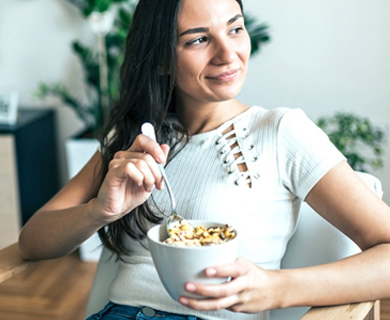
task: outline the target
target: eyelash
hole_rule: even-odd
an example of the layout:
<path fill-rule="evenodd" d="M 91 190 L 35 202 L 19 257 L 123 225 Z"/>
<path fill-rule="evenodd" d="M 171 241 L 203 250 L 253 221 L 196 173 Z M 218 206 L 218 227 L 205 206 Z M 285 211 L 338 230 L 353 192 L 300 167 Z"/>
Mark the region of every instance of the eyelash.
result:
<path fill-rule="evenodd" d="M 198 45 L 207 41 L 208 41 L 208 37 L 204 36 L 202 36 L 186 43 L 184 44 L 187 46 Z M 240 26 L 234 28 L 229 32 L 235 35 L 241 33 L 244 29 L 244 28 Z"/>
<path fill-rule="evenodd" d="M 240 26 L 238 27 L 236 27 L 231 30 L 235 32 L 235 34 L 237 34 L 244 30 L 244 28 Z"/>
<path fill-rule="evenodd" d="M 204 36 L 202 36 L 186 43 L 186 46 L 197 45 L 204 42 L 208 40 L 208 38 Z"/>

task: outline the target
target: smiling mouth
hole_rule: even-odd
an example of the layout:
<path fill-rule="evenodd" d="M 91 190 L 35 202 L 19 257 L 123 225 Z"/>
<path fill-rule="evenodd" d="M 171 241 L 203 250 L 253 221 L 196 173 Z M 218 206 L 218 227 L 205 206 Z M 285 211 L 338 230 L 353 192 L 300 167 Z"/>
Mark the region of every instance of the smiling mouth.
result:
<path fill-rule="evenodd" d="M 233 79 L 234 79 L 238 72 L 238 69 L 234 69 L 215 75 L 207 77 L 206 78 L 208 79 L 220 81 L 229 81 Z"/>

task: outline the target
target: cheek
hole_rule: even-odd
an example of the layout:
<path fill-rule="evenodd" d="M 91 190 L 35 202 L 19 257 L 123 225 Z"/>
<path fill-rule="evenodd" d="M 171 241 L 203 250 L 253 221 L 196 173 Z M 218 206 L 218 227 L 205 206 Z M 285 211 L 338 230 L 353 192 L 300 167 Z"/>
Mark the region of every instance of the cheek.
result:
<path fill-rule="evenodd" d="M 235 44 L 236 51 L 239 56 L 240 56 L 241 60 L 245 60 L 245 61 L 249 60 L 251 51 L 251 43 L 250 38 L 248 33 L 246 33 L 246 35 L 238 39 L 237 40 Z"/>
<path fill-rule="evenodd" d="M 240 47 L 239 51 L 243 59 L 247 61 L 249 60 L 251 51 L 251 45 L 249 37 L 249 34 L 247 40 L 242 42 Z"/>
<path fill-rule="evenodd" d="M 193 76 L 190 69 L 188 67 L 185 63 L 178 63 L 177 65 L 176 78 L 175 83 L 178 89 L 179 89 L 184 92 L 187 92 L 191 86 L 193 82 L 192 80 Z"/>
<path fill-rule="evenodd" d="M 177 61 L 177 67 L 176 80 L 179 81 L 183 81 L 183 79 L 187 79 L 187 81 L 190 79 L 197 79 L 202 72 L 202 68 L 200 64 L 199 63 L 199 59 L 195 56 L 181 56 Z"/>
<path fill-rule="evenodd" d="M 186 57 L 183 55 L 178 54 L 178 56 L 176 62 L 176 79 L 179 79 L 188 74 L 188 70 L 187 61 Z"/>
<path fill-rule="evenodd" d="M 176 78 L 176 82 L 175 80 L 176 86 L 177 86 L 182 89 L 184 88 L 182 87 L 187 85 L 185 84 L 189 82 L 189 74 L 184 65 L 177 65 Z"/>

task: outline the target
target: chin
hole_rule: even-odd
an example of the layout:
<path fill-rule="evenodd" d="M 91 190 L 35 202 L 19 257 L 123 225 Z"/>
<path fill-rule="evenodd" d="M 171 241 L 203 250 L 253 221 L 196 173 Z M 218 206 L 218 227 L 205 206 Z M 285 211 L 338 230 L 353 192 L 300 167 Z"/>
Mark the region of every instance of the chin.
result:
<path fill-rule="evenodd" d="M 242 86 L 238 87 L 240 88 L 229 88 L 229 90 L 215 90 L 213 93 L 217 101 L 225 101 L 229 100 L 234 99 L 238 96 L 241 90 Z"/>

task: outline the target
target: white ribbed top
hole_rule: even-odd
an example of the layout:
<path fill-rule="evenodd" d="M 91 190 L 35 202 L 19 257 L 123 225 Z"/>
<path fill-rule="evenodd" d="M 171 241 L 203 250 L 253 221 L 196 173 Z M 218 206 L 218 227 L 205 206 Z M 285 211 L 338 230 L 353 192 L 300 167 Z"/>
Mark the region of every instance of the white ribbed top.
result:
<path fill-rule="evenodd" d="M 300 203 L 319 179 L 338 162 L 345 160 L 344 156 L 331 144 L 327 136 L 300 110 L 283 108 L 268 110 L 254 106 L 215 130 L 193 136 L 185 147 L 169 164 L 166 169 L 177 203 L 177 211 L 187 219 L 201 219 L 228 223 L 237 229 L 240 235 L 240 246 L 239 255 L 265 268 L 278 269 L 288 241 L 295 230 Z M 257 314 L 237 314 L 224 310 L 220 311 L 202 312 L 189 309 L 172 300 L 163 287 L 154 268 L 149 252 L 140 245 L 130 240 L 137 253 L 126 259 L 127 263 L 121 262 L 117 276 L 110 289 L 110 300 L 116 303 L 135 306 L 145 306 L 170 312 L 195 315 L 206 319 L 265 320 L 270 318 L 268 312 Z M 155 190 L 152 195 L 158 205 L 166 214 L 170 214 L 170 201 L 167 192 Z M 243 163 L 248 167 L 246 172 L 241 172 L 236 164 Z M 222 133 L 233 125 L 234 131 L 224 135 Z M 236 138 L 231 139 L 232 132 Z"/>

